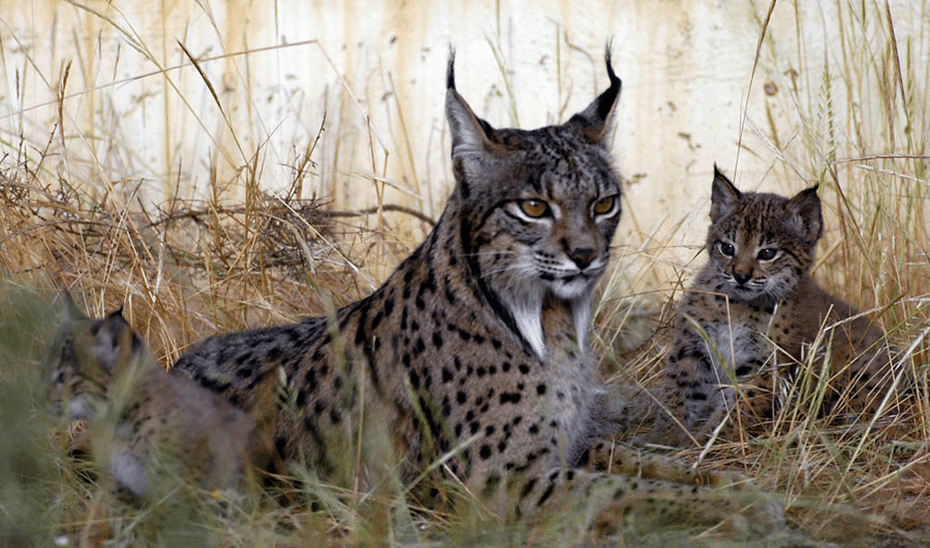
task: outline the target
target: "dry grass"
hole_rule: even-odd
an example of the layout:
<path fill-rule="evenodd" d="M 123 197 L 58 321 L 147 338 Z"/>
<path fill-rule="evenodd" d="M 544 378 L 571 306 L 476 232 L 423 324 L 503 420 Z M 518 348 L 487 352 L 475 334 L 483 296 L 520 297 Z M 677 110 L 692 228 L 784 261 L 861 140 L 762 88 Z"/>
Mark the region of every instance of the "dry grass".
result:
<path fill-rule="evenodd" d="M 817 280 L 871 314 L 888 333 L 917 382 L 904 401 L 894 399 L 870 422 L 848 430 L 794 411 L 786 413 L 766 434 L 679 454 L 703 466 L 742 470 L 785 502 L 793 525 L 816 539 L 866 543 L 866 534 L 899 540 L 930 539 L 930 495 L 926 480 L 930 472 L 930 390 L 927 373 L 930 362 L 930 156 L 928 42 L 894 35 L 895 18 L 881 5 L 865 5 L 839 8 L 840 52 L 797 74 L 799 59 L 778 59 L 765 11 L 759 12 L 760 47 L 752 90 L 772 83 L 784 92 L 765 102 L 766 113 L 747 113 L 743 153 L 772 157 L 772 175 L 790 189 L 802 178 L 820 183 L 828 228 L 814 273 Z M 173 362 L 187 345 L 213 333 L 284 322 L 324 313 L 368 293 L 413 246 L 409 226 L 428 230 L 430 221 L 415 210 L 383 203 L 382 154 L 409 151 L 404 134 L 385 146 L 368 132 L 372 171 L 359 183 L 380 188 L 378 206 L 367 212 L 333 211 L 324 200 L 302 198 L 308 178 L 317 177 L 317 141 L 339 137 L 319 131 L 294 163 L 292 185 L 283 192 L 265 193 L 259 183 L 265 149 L 244 150 L 230 125 L 232 157 L 244 158 L 232 180 L 211 179 L 206 200 L 176 199 L 154 206 L 139 197 L 145 193 L 131 173 L 110 171 L 100 184 L 66 179 L 48 169 L 47 143 L 0 140 L 0 267 L 10 281 L 40 289 L 67 288 L 95 315 L 123 306 L 127 318 L 165 364 Z M 316 501 L 311 507 L 268 500 L 255 509 L 231 503 L 200 526 L 220 545 L 280 545 L 433 544 L 454 533 L 463 545 L 549 543 L 530 528 L 500 525 L 477 512 L 452 515 L 411 509 L 400 495 L 371 505 L 328 484 L 308 481 L 299 498 Z M 617 267 L 604 285 L 596 323 L 597 349 L 614 381 L 651 387 L 660 373 L 668 321 L 692 265 L 675 264 L 683 280 L 671 288 L 659 273 L 676 253 L 669 251 L 694 219 L 684 218 L 661 230 L 642 226 L 641 241 L 617 250 Z M 75 543 L 92 546 L 100 535 L 127 546 L 139 540 L 139 514 L 113 515 L 102 492 L 79 482 L 77 487 L 34 489 L 34 507 L 52 508 L 48 523 L 78 532 Z M 4 340 L 4 346 L 21 350 L 6 363 L 38 361 L 35 343 L 48 336 L 41 323 L 23 328 L 31 343 Z M 74 470 L 39 458 L 27 461 L 43 482 Z M 8 312 L 38 307 L 32 317 L 50 317 L 48 311 L 28 300 L 5 307 L 4 323 L 21 327 L 25 320 Z M 11 415 L 6 406 L 3 420 L 34 424 L 35 414 Z M 243 199 L 232 204 L 220 198 L 232 186 Z M 689 542 L 662 537 L 642 544 Z M 4 304 L 17 299 L 8 281 Z M 623 545 L 623 538 L 596 541 Z M 35 435 L 23 444 L 43 444 Z M 123 149 L 117 136 L 109 147 Z M 8 387 L 16 375 L 4 373 Z M 174 181 L 156 181 L 169 189 Z"/>

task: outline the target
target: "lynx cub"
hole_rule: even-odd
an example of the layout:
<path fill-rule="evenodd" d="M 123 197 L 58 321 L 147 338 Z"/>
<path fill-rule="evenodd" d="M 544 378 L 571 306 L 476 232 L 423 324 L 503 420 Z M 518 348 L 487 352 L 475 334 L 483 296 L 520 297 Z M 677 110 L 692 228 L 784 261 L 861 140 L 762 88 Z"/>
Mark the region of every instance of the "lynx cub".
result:
<path fill-rule="evenodd" d="M 268 462 L 271 445 L 246 415 L 215 394 L 186 379 L 170 375 L 159 366 L 127 324 L 118 310 L 101 320 L 87 319 L 67 298 L 70 316 L 58 333 L 52 356 L 54 371 L 54 400 L 65 407 L 67 419 L 87 421 L 90 450 L 107 481 L 112 481 L 117 492 L 136 502 L 166 494 L 177 478 L 209 489 L 240 486 L 256 467 L 263 467 Z"/>
<path fill-rule="evenodd" d="M 622 87 L 611 66 L 609 49 L 605 58 L 610 87 L 567 123 L 533 130 L 497 129 L 476 116 L 455 88 L 452 57 L 448 64 L 446 113 L 452 140 L 452 163 L 456 186 L 438 223 L 426 239 L 372 295 L 337 311 L 332 318 L 311 318 L 300 323 L 217 336 L 195 345 L 173 368 L 221 394 L 274 430 L 283 457 L 304 462 L 332 481 L 349 483 L 342 471 L 349 455 L 361 455 L 365 462 L 356 470 L 361 476 L 397 473 L 406 485 L 441 457 L 449 456 L 443 467 L 477 493 L 523 512 L 566 504 L 567 495 L 579 505 L 607 501 L 624 516 L 629 512 L 674 521 L 717 522 L 743 507 L 727 493 L 649 479 L 573 470 L 580 462 L 605 463 L 621 473 L 643 473 L 683 482 L 713 481 L 682 466 L 640 458 L 631 450 L 592 441 L 611 433 L 608 392 L 595 380 L 594 362 L 587 350 L 594 286 L 608 264 L 611 240 L 621 213 L 621 185 L 609 158 L 610 121 Z M 381 427 L 394 450 L 386 460 L 368 452 L 377 450 L 360 439 L 359 431 L 373 436 Z"/>
<path fill-rule="evenodd" d="M 723 420 L 735 397 L 734 383 L 743 388 L 750 412 L 740 418 L 744 425 L 771 417 L 778 398 L 772 398 L 772 387 L 802 364 L 823 327 L 825 344 L 829 346 L 831 370 L 824 405 L 828 409 L 844 395 L 850 412 L 860 413 L 878 404 L 892 381 L 892 369 L 882 332 L 865 317 L 855 317 L 849 305 L 820 289 L 807 274 L 814 260 L 815 245 L 823 233 L 821 205 L 814 186 L 788 199 L 771 194 L 741 192 L 715 166 L 709 227 L 706 244 L 709 259 L 680 303 L 675 339 L 667 360 L 665 387 L 670 412 L 691 432 L 702 438 Z M 671 428 L 681 434 L 673 439 L 680 443 L 688 439 L 678 426 Z"/>

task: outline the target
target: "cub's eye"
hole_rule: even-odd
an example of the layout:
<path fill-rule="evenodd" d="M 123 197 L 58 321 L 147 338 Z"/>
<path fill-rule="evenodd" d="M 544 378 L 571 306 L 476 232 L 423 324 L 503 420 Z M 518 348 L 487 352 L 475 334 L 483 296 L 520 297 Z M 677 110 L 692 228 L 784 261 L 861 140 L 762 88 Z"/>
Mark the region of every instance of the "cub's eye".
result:
<path fill-rule="evenodd" d="M 764 248 L 758 252 L 757 256 L 758 260 L 765 261 L 774 259 L 777 254 L 777 249 L 773 248 Z"/>
<path fill-rule="evenodd" d="M 605 197 L 598 200 L 593 204 L 593 212 L 597 215 L 603 215 L 608 213 L 612 211 L 616 200 L 616 196 L 611 196 Z"/>
<path fill-rule="evenodd" d="M 735 246 L 729 243 L 723 242 L 719 242 L 718 246 L 720 253 L 727 257 L 731 257 L 735 256 L 736 251 Z"/>
<path fill-rule="evenodd" d="M 549 206 L 545 201 L 533 199 L 528 199 L 520 202 L 520 207 L 523 213 L 532 218 L 541 218 L 549 213 Z"/>

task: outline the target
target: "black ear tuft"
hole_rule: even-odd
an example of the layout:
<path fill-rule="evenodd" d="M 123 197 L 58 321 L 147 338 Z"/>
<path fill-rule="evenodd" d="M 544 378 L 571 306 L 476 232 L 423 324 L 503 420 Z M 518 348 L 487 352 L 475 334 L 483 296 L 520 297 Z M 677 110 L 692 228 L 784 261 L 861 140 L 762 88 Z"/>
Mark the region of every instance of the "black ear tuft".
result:
<path fill-rule="evenodd" d="M 612 114 L 615 109 L 622 85 L 621 81 L 614 71 L 611 62 L 612 53 L 610 42 L 605 49 L 605 60 L 610 86 L 583 110 L 572 117 L 565 125 L 578 131 L 591 142 L 606 146 L 605 138 L 609 131 Z"/>
<path fill-rule="evenodd" d="M 108 314 L 107 318 L 115 320 L 121 322 L 125 322 L 123 315 L 123 306 L 119 306 L 121 307 Z"/>
<path fill-rule="evenodd" d="M 605 119 L 609 116 L 612 109 L 621 90 L 622 84 L 621 80 L 616 74 L 612 66 L 612 39 L 607 44 L 605 50 L 605 62 L 610 84 L 609 88 L 598 97 L 599 109 L 598 114 Z"/>
<path fill-rule="evenodd" d="M 453 159 L 460 157 L 465 153 L 483 152 L 489 144 L 494 131 L 489 124 L 477 116 L 455 88 L 454 69 L 455 52 L 451 50 L 447 71 L 446 113 L 452 139 L 452 155 Z"/>
<path fill-rule="evenodd" d="M 447 67 L 446 83 L 447 89 L 456 90 L 455 83 L 454 67 L 455 57 L 455 52 L 454 48 L 450 45 L 449 57 Z"/>

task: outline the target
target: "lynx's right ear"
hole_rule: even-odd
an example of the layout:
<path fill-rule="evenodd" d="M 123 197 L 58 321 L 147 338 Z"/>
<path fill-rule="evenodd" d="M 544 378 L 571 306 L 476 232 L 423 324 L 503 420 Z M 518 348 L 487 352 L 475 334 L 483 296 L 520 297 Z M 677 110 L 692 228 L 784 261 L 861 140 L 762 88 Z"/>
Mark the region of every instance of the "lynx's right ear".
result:
<path fill-rule="evenodd" d="M 823 235 L 823 223 L 821 203 L 817 193 L 819 184 L 802 191 L 790 199 L 786 206 L 787 218 L 784 223 L 791 229 L 808 245 L 813 246 Z"/>
<path fill-rule="evenodd" d="M 715 163 L 714 168 L 714 177 L 712 189 L 711 206 L 710 216 L 713 223 L 715 223 L 732 212 L 736 203 L 741 198 L 742 194 L 722 172 L 721 173 Z"/>
<path fill-rule="evenodd" d="M 142 345 L 141 341 L 125 320 L 122 314 L 122 307 L 106 316 L 99 324 L 94 336 L 93 349 L 103 369 L 109 372 L 115 372 L 127 364 L 132 353 Z"/>
<path fill-rule="evenodd" d="M 576 129 L 592 143 L 607 146 L 606 137 L 610 130 L 613 116 L 619 97 L 622 85 L 621 81 L 614 72 L 611 59 L 611 46 L 608 42 L 605 52 L 605 60 L 610 86 L 582 111 L 571 117 L 565 125 Z"/>
<path fill-rule="evenodd" d="M 63 320 L 70 322 L 87 319 L 86 315 L 76 304 L 69 291 L 63 289 L 59 293 L 59 297 L 61 300 L 61 311 L 60 313 Z"/>
<path fill-rule="evenodd" d="M 452 141 L 452 156 L 454 160 L 465 154 L 485 151 L 490 143 L 494 130 L 487 122 L 477 117 L 455 88 L 454 66 L 455 54 L 453 49 L 450 53 L 447 70 L 447 79 L 446 115 L 449 124 Z"/>

